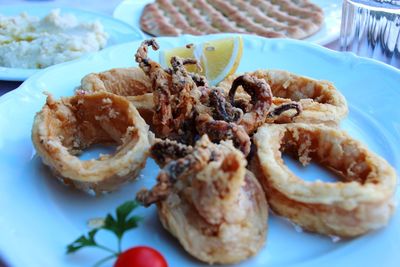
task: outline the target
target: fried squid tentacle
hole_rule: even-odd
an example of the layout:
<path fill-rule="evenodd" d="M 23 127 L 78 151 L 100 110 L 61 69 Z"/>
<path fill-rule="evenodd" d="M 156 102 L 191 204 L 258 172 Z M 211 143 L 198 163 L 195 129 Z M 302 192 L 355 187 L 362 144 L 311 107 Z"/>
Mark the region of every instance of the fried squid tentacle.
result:
<path fill-rule="evenodd" d="M 185 68 L 185 65 L 190 64 L 197 64 L 197 61 L 194 59 L 182 59 L 178 57 L 171 57 L 172 75 L 172 84 L 171 91 L 174 96 L 173 103 L 174 108 L 173 113 L 175 134 L 176 132 L 180 136 L 187 134 L 180 131 L 185 123 L 193 118 L 194 114 L 193 113 L 196 102 L 195 96 L 191 93 L 196 89 L 196 85 L 192 78 L 189 74 Z M 188 140 L 189 142 L 192 140 Z"/>
<path fill-rule="evenodd" d="M 242 118 L 238 123 L 239 125 L 243 126 L 248 134 L 252 134 L 264 122 L 268 115 L 268 113 L 272 104 L 272 93 L 269 85 L 265 81 L 249 75 L 243 75 L 236 78 L 233 82 L 228 96 L 231 104 L 235 106 L 235 100 L 234 98 L 238 87 L 242 86 L 245 92 L 249 94 L 251 98 L 250 103 L 252 105 L 252 109 L 244 114 Z"/>
<path fill-rule="evenodd" d="M 146 74 L 152 82 L 154 106 L 156 107 L 153 117 L 153 125 L 160 137 L 167 137 L 172 132 L 171 125 L 173 121 L 172 110 L 170 101 L 171 97 L 170 87 L 171 79 L 170 75 L 156 62 L 152 60 L 148 57 L 148 47 L 152 47 L 156 51 L 159 47 L 155 39 L 144 40 L 135 55 L 135 59 L 139 66 Z"/>
<path fill-rule="evenodd" d="M 136 54 L 136 60 L 141 68 L 149 77 L 153 84 L 154 103 L 156 107 L 153 117 L 153 121 L 156 137 L 167 138 L 181 142 L 188 145 L 193 145 L 197 137 L 206 133 L 213 142 L 219 142 L 223 140 L 232 140 L 235 146 L 247 156 L 250 151 L 251 144 L 249 135 L 253 134 L 261 124 L 268 120 L 278 119 L 282 121 L 292 119 L 285 111 L 295 108 L 296 112 L 293 117 L 301 113 L 301 105 L 294 103 L 285 104 L 272 109 L 272 93 L 270 87 L 265 80 L 248 75 L 239 76 L 233 82 L 228 95 L 220 88 L 208 86 L 207 81 L 203 76 L 187 72 L 185 65 L 199 63 L 194 59 L 184 59 L 177 57 L 171 57 L 171 67 L 167 70 L 162 69 L 160 65 L 148 58 L 148 46 L 158 50 L 158 44 L 152 39 L 143 42 Z M 251 97 L 250 101 L 234 100 L 238 86 L 243 86 L 244 91 Z"/>
<path fill-rule="evenodd" d="M 212 142 L 219 142 L 222 140 L 232 140 L 235 147 L 239 149 L 244 155 L 249 155 L 251 146 L 251 141 L 249 136 L 243 127 L 234 123 L 227 122 L 223 120 L 216 120 L 208 114 L 205 113 L 198 116 L 196 120 L 196 125 L 197 131 L 201 134 L 207 134 Z"/>
<path fill-rule="evenodd" d="M 215 263 L 228 264 L 239 262 L 257 253 L 265 241 L 265 234 L 267 229 L 268 207 L 262 188 L 252 173 L 246 169 L 246 161 L 242 153 L 235 149 L 230 141 L 213 144 L 205 134 L 196 144 L 191 153 L 171 161 L 165 166 L 158 176 L 157 185 L 150 190 L 142 190 L 137 195 L 137 199 L 145 205 L 156 203 L 160 220 L 165 229 L 177 238 L 186 251 L 200 260 L 211 264 Z M 166 143 L 159 146 L 165 148 L 167 154 L 176 148 L 176 143 L 161 141 Z M 162 150 L 157 149 L 157 153 L 162 153 Z"/>
<path fill-rule="evenodd" d="M 209 96 L 209 102 L 210 106 L 214 108 L 213 117 L 217 120 L 223 120 L 227 122 L 236 122 L 242 118 L 243 114 L 242 109 L 236 108 L 227 101 L 225 96 L 222 91 L 216 88 L 215 88 L 210 91 Z"/>
<path fill-rule="evenodd" d="M 150 153 L 152 157 L 156 162 L 156 163 L 162 167 L 164 166 L 171 161 L 180 158 L 182 158 L 193 152 L 193 147 L 182 144 L 175 141 L 170 140 L 166 139 L 167 140 L 160 140 L 154 144 L 151 148 Z"/>
<path fill-rule="evenodd" d="M 157 184 L 150 190 L 140 190 L 137 195 L 137 200 L 141 202 L 144 206 L 148 206 L 154 203 L 164 200 L 169 194 L 171 189 L 178 178 L 183 179 L 184 176 L 193 175 L 203 168 L 212 158 L 212 151 L 208 149 L 204 143 L 205 140 L 209 142 L 207 138 L 199 141 L 195 148 L 180 146 L 176 143 L 168 140 L 164 140 L 153 145 L 151 153 L 157 159 L 163 158 L 159 154 L 169 155 L 170 157 L 173 151 L 179 151 L 183 157 L 179 157 L 176 155 L 175 159 L 168 162 L 160 172 L 157 178 Z M 161 162 L 167 162 L 166 158 L 161 160 Z"/>
<path fill-rule="evenodd" d="M 196 73 L 189 73 L 189 74 L 194 82 L 195 82 L 196 86 L 201 87 L 199 86 L 204 86 L 208 87 L 208 82 L 205 77 Z"/>
<path fill-rule="evenodd" d="M 288 103 L 285 103 L 278 106 L 274 108 L 269 112 L 267 117 L 269 118 L 273 118 L 275 120 L 280 116 L 287 111 L 291 110 L 295 110 L 295 113 L 291 115 L 290 116 L 289 118 L 290 120 L 295 117 L 299 115 L 302 111 L 302 107 L 300 103 L 296 102 L 292 102 Z"/>

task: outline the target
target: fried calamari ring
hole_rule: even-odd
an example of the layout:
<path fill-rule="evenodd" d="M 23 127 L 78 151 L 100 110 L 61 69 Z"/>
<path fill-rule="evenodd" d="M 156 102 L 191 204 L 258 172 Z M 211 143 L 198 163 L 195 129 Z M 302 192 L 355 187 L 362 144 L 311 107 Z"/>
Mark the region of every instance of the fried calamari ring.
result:
<path fill-rule="evenodd" d="M 286 217 L 307 230 L 320 233 L 345 237 L 357 236 L 386 225 L 394 211 L 393 198 L 396 186 L 396 175 L 394 170 L 385 160 L 371 152 L 360 143 L 349 136 L 344 132 L 328 126 L 312 124 L 295 123 L 291 124 L 266 124 L 259 128 L 254 138 L 256 152 L 252 162 L 252 169 L 263 186 L 271 208 L 278 214 Z M 340 181 L 332 183 L 318 181 L 310 182 L 300 179 L 285 166 L 281 156 L 281 151 L 297 156 L 303 165 L 307 164 L 311 159 L 328 168 L 338 174 Z"/>
<path fill-rule="evenodd" d="M 270 86 L 273 96 L 273 106 L 277 106 L 294 101 L 298 102 L 302 107 L 302 112 L 298 116 L 293 118 L 293 122 L 316 123 L 322 123 L 331 126 L 337 126 L 340 121 L 347 115 L 348 109 L 346 101 L 343 95 L 328 81 L 321 81 L 302 76 L 296 75 L 286 71 L 276 70 L 258 70 L 258 71 L 246 73 L 259 79 L 264 79 Z M 229 92 L 233 82 L 239 75 L 231 75 L 221 82 L 218 86 Z M 281 117 L 277 117 L 278 123 L 287 121 L 280 121 Z"/>
<path fill-rule="evenodd" d="M 117 68 L 102 72 L 98 73 L 92 73 L 85 76 L 81 81 L 81 89 L 87 91 L 93 92 L 100 91 L 105 91 L 113 93 L 119 95 L 128 97 L 133 96 L 140 95 L 151 92 L 151 81 L 141 69 L 132 67 L 133 68 Z"/>
<path fill-rule="evenodd" d="M 103 91 L 113 93 L 127 98 L 138 110 L 140 114 L 145 120 L 147 124 L 152 125 L 152 119 L 154 111 L 154 104 L 152 90 L 152 85 L 150 80 L 144 72 L 139 68 L 117 68 L 98 73 L 92 73 L 85 76 L 81 81 L 81 85 L 78 90 L 81 90 L 91 92 L 96 92 Z"/>
<path fill-rule="evenodd" d="M 46 102 L 41 111 L 36 114 L 32 130 L 32 140 L 37 152 L 41 157 L 44 163 L 49 166 L 60 180 L 86 192 L 93 194 L 116 189 L 122 184 L 135 178 L 144 166 L 150 146 L 148 127 L 132 104 L 123 97 L 105 92 L 90 93 L 82 93 L 56 101 L 49 95 Z M 98 159 L 81 160 L 76 156 L 91 145 L 100 143 L 119 145 L 113 154 L 101 155 Z"/>
<path fill-rule="evenodd" d="M 194 147 L 190 146 L 185 146 L 174 141 L 163 140 L 153 145 L 151 153 L 162 168 L 157 178 L 157 184 L 150 190 L 144 189 L 137 194 L 137 199 L 145 206 L 157 203 L 159 217 L 164 228 L 177 238 L 186 251 L 201 261 L 209 263 L 232 264 L 246 259 L 256 254 L 261 248 L 265 242 L 268 217 L 268 205 L 261 186 L 253 174 L 245 168 L 247 163 L 243 154 L 233 147 L 231 141 L 221 141 L 219 145 L 212 143 L 205 134 L 197 142 Z"/>

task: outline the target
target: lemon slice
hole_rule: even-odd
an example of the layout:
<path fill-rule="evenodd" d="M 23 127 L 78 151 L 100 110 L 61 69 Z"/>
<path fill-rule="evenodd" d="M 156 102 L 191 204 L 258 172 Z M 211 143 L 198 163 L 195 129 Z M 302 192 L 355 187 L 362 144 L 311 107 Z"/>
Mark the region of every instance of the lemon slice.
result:
<path fill-rule="evenodd" d="M 241 36 L 232 37 L 204 42 L 194 45 L 187 45 L 183 47 L 174 48 L 166 50 L 160 52 L 160 64 L 165 67 L 170 67 L 170 61 L 171 57 L 176 56 L 183 58 L 190 58 L 199 60 L 202 70 L 193 65 L 187 65 L 186 69 L 191 72 L 195 72 L 205 76 L 211 85 L 216 85 L 226 77 L 229 75 L 234 73 L 239 65 L 242 54 L 243 46 L 243 42 Z"/>

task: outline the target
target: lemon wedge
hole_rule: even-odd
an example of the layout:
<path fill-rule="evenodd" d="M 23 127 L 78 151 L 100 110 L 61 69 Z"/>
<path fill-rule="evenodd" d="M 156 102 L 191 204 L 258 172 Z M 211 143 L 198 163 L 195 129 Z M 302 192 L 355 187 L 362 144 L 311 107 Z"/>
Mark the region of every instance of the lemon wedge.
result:
<path fill-rule="evenodd" d="M 203 43 L 187 45 L 184 47 L 179 47 L 161 51 L 160 54 L 160 64 L 165 67 L 170 67 L 170 61 L 171 57 L 176 56 L 183 58 L 188 58 L 197 59 L 200 63 L 202 70 L 193 65 L 187 65 L 186 69 L 191 72 L 195 72 L 205 76 L 211 85 L 216 85 L 226 77 L 234 73 L 239 65 L 241 59 L 243 48 L 243 42 L 240 36 L 226 38 L 208 41 Z"/>

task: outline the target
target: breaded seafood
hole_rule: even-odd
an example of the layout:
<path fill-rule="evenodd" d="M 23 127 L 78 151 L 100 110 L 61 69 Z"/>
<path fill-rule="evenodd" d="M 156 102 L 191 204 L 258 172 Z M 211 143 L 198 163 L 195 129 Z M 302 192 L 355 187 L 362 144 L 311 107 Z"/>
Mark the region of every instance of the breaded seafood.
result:
<path fill-rule="evenodd" d="M 58 178 L 66 184 L 71 185 L 86 192 L 93 194 L 115 190 L 122 184 L 135 178 L 144 166 L 150 146 L 148 127 L 133 105 L 123 97 L 104 92 L 87 93 L 83 91 L 71 97 L 66 97 L 56 101 L 49 95 L 45 104 L 35 117 L 32 130 L 32 139 L 35 149 L 45 164 L 49 166 Z M 82 151 L 94 144 L 110 144 L 118 146 L 113 154 L 100 155 L 98 159 L 82 160 L 77 157 Z"/>
<path fill-rule="evenodd" d="M 274 212 L 289 219 L 307 230 L 323 234 L 345 237 L 357 236 L 385 226 L 395 210 L 393 199 L 396 187 L 396 175 L 394 169 L 382 158 L 370 151 L 359 142 L 353 139 L 344 132 L 335 128 L 322 125 L 297 123 L 290 124 L 266 124 L 260 127 L 254 138 L 256 150 L 251 167 L 264 189 L 270 206 Z M 291 172 L 282 160 L 282 153 L 288 153 L 298 159 L 304 166 L 312 160 L 338 174 L 338 182 L 304 181 Z"/>
<path fill-rule="evenodd" d="M 277 106 L 295 101 L 301 105 L 302 109 L 301 114 L 289 120 L 280 116 L 272 119 L 268 118 L 265 122 L 283 123 L 291 121 L 309 123 L 322 123 L 331 126 L 337 126 L 342 119 L 348 114 L 348 109 L 346 101 L 343 95 L 335 88 L 333 84 L 327 81 L 321 81 L 298 75 L 286 71 L 278 70 L 257 70 L 246 74 L 266 81 L 270 87 L 274 97 L 272 102 L 273 106 Z M 232 87 L 233 81 L 239 76 L 234 74 L 222 81 L 218 86 L 227 91 Z M 243 90 L 239 87 L 236 99 L 246 99 L 247 96 L 242 94 Z"/>
<path fill-rule="evenodd" d="M 199 260 L 209 263 L 230 264 L 239 262 L 256 254 L 264 244 L 267 229 L 268 209 L 267 203 L 261 187 L 254 175 L 245 167 L 247 163 L 242 153 L 235 149 L 230 141 L 223 141 L 218 145 L 210 142 L 207 136 L 203 136 L 194 147 L 181 145 L 174 141 L 161 141 L 152 146 L 152 155 L 163 168 L 157 178 L 157 184 L 150 190 L 144 189 L 137 194 L 137 198 L 146 206 L 156 202 L 158 209 L 159 217 L 165 229 L 177 238 L 186 251 Z"/>
<path fill-rule="evenodd" d="M 250 137 L 264 121 L 276 121 L 284 119 L 287 123 L 302 112 L 301 104 L 289 100 L 282 104 L 271 107 L 273 98 L 270 87 L 264 79 L 259 79 L 253 76 L 247 75 L 238 76 L 232 83 L 229 93 L 217 87 L 209 86 L 205 77 L 187 71 L 185 65 L 198 63 L 193 59 L 183 59 L 176 57 L 171 58 L 171 68 L 163 69 L 159 64 L 147 56 L 149 47 L 156 50 L 159 48 L 157 43 L 153 38 L 142 42 L 135 55 L 135 59 L 141 70 L 132 68 L 128 69 L 116 69 L 86 76 L 82 81 L 82 89 L 88 91 L 107 91 L 128 97 L 131 102 L 136 106 L 157 137 L 175 140 L 191 146 L 199 136 L 207 134 L 212 142 L 231 139 L 236 147 L 240 149 L 245 155 L 249 155 L 251 144 Z M 240 86 L 249 97 L 250 101 L 235 101 L 236 90 Z M 295 112 L 286 112 L 294 109 Z"/>
<path fill-rule="evenodd" d="M 81 86 L 77 89 L 92 92 L 98 92 L 103 91 L 113 93 L 127 98 L 138 110 L 140 114 L 151 127 L 151 120 L 152 122 L 154 104 L 152 90 L 152 85 L 150 80 L 140 68 L 133 67 L 129 68 L 117 68 L 97 73 L 91 73 L 85 76 L 81 81 Z"/>

